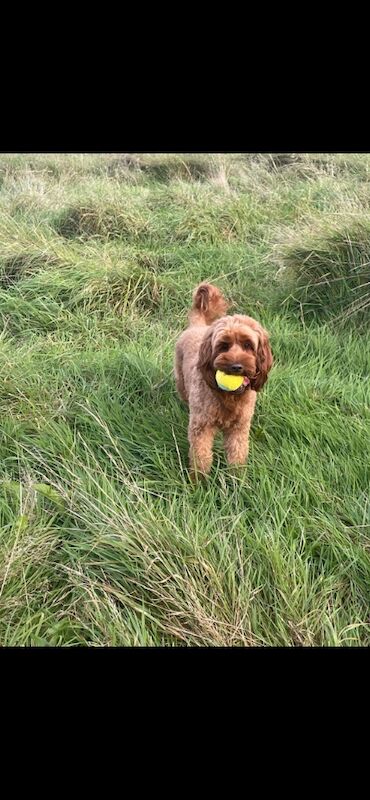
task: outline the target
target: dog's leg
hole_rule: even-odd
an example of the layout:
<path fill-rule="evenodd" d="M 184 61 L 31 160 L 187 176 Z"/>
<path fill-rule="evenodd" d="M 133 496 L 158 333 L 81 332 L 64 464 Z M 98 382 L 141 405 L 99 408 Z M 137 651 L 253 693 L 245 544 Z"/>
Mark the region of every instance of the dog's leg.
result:
<path fill-rule="evenodd" d="M 244 465 L 247 461 L 249 449 L 249 435 L 251 420 L 243 426 L 238 425 L 233 427 L 229 430 L 224 432 L 224 443 L 226 454 L 228 465 Z"/>
<path fill-rule="evenodd" d="M 190 416 L 188 436 L 190 445 L 189 455 L 190 471 L 192 480 L 196 480 L 198 476 L 203 476 L 208 474 L 211 468 L 213 455 L 212 451 L 215 432 L 215 428 L 209 425 L 200 426 L 198 421 L 197 425 Z"/>
<path fill-rule="evenodd" d="M 176 388 L 179 395 L 186 404 L 188 404 L 188 397 L 186 392 L 183 374 L 182 364 L 183 356 L 181 348 L 178 346 L 176 347 L 175 364 L 174 370 L 175 376 Z"/>
<path fill-rule="evenodd" d="M 242 415 L 234 426 L 224 430 L 224 443 L 226 454 L 228 465 L 244 465 L 247 461 L 249 449 L 249 439 L 250 429 L 256 402 L 256 393 L 251 391 L 248 404 L 244 410 Z"/>

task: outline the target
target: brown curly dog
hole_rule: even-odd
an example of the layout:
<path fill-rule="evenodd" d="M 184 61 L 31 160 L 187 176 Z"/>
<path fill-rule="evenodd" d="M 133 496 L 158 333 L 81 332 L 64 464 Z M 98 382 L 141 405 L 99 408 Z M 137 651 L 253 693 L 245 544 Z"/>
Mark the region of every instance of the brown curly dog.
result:
<path fill-rule="evenodd" d="M 191 478 L 195 479 L 198 473 L 205 475 L 210 471 L 212 460 L 212 448 L 217 429 L 223 431 L 227 462 L 232 465 L 240 465 L 245 463 L 248 455 L 250 427 L 256 402 L 256 393 L 262 389 L 273 361 L 267 332 L 253 318 L 239 314 L 225 316 L 230 305 L 216 287 L 207 283 L 201 283 L 193 294 L 193 305 L 189 315 L 189 326 L 181 335 L 176 345 L 175 368 L 176 387 L 181 398 L 188 404 L 190 413 L 188 435 L 190 446 L 189 456 Z M 226 373 L 244 376 L 243 384 L 234 391 L 226 391 L 218 387 L 214 376 L 218 369 Z"/>

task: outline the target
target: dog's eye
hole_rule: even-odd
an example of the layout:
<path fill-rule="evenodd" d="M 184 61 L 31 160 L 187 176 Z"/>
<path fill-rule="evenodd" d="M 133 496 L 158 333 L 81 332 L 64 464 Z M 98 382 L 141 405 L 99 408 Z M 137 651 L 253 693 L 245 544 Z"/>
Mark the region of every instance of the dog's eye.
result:
<path fill-rule="evenodd" d="M 230 346 L 228 342 L 221 342 L 219 346 L 220 351 L 222 352 L 226 352 L 229 348 L 229 346 Z"/>
<path fill-rule="evenodd" d="M 255 349 L 250 341 L 245 341 L 243 345 L 243 347 L 245 350 L 249 350 L 253 351 Z"/>

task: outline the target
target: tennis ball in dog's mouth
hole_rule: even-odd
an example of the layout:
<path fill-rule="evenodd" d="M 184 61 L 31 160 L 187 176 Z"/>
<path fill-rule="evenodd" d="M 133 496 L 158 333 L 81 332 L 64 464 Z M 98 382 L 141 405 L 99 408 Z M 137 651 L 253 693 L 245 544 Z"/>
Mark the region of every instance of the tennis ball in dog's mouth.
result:
<path fill-rule="evenodd" d="M 245 381 L 244 376 L 238 375 L 233 375 L 227 374 L 217 369 L 215 376 L 216 381 L 219 388 L 226 391 L 234 391 L 240 387 Z"/>

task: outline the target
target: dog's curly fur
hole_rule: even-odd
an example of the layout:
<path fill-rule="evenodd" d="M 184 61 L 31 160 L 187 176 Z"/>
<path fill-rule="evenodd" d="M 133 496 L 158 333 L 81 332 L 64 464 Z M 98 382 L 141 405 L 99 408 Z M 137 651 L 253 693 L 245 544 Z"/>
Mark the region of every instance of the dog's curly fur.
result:
<path fill-rule="evenodd" d="M 191 475 L 193 479 L 199 474 L 207 474 L 211 469 L 213 440 L 217 430 L 222 430 L 228 464 L 239 465 L 246 463 L 249 444 L 249 433 L 256 401 L 256 393 L 262 389 L 273 363 L 268 334 L 255 319 L 242 315 L 225 315 L 230 306 L 218 288 L 208 283 L 201 283 L 194 292 L 192 308 L 189 315 L 189 326 L 182 334 L 176 344 L 175 367 L 176 388 L 181 398 L 188 404 L 190 413 L 188 435 L 190 446 L 189 457 Z M 219 369 L 230 374 L 235 363 L 239 365 L 240 373 L 248 379 L 237 391 L 227 392 L 218 388 L 214 373 Z"/>

